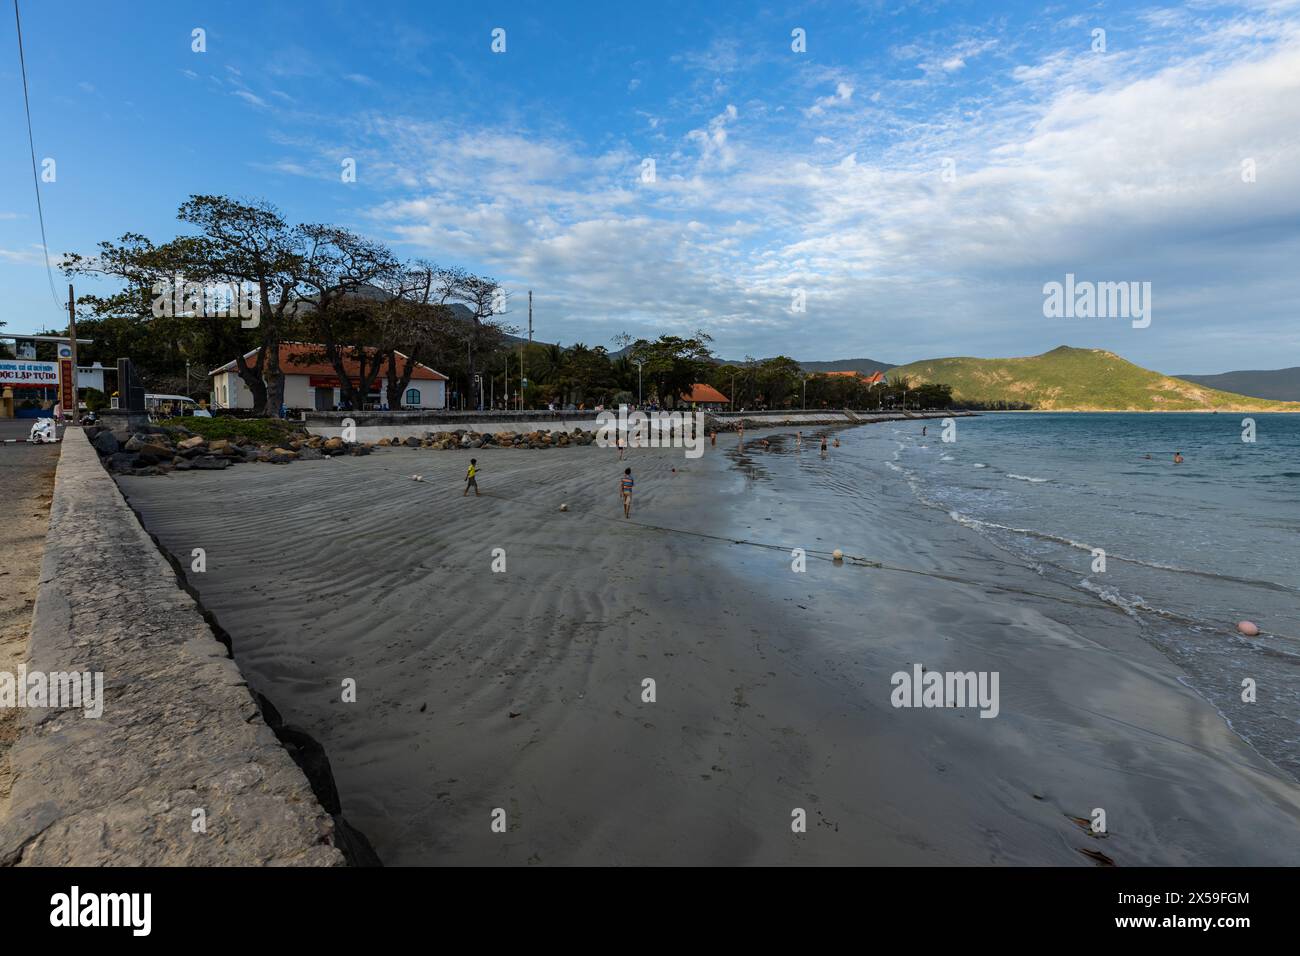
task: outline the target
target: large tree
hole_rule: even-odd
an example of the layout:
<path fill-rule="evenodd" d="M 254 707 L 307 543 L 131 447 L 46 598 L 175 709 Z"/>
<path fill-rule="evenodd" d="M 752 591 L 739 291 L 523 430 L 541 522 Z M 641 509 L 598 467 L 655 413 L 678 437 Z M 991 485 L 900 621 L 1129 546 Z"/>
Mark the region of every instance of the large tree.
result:
<path fill-rule="evenodd" d="M 119 292 L 106 297 L 88 296 L 81 300 L 93 317 L 122 316 L 141 318 L 153 315 L 159 295 L 173 297 L 176 280 L 208 287 L 240 284 L 253 289 L 257 311 L 253 337 L 256 347 L 251 363 L 240 350 L 235 356 L 236 370 L 254 397 L 254 414 L 278 414 L 283 398 L 283 371 L 279 365 L 279 347 L 296 316 L 304 295 L 302 275 L 306 237 L 300 229 L 289 225 L 274 206 L 264 202 L 241 202 L 223 196 L 193 195 L 179 207 L 177 219 L 197 230 L 197 235 L 183 235 L 157 246 L 142 234 L 128 233 L 116 241 L 100 242 L 98 254 L 88 258 L 72 252 L 64 256 L 62 267 L 67 275 L 94 274 L 113 276 L 125 284 Z M 213 319 L 199 315 L 168 316 L 199 321 L 237 322 L 236 318 Z"/>
<path fill-rule="evenodd" d="M 689 393 L 695 383 L 703 381 L 712 368 L 710 347 L 711 337 L 702 330 L 687 338 L 664 335 L 653 341 L 639 339 L 631 345 L 630 355 L 634 363 L 641 364 L 643 378 L 651 384 L 653 393 L 661 404 L 674 408 L 683 395 Z"/>
<path fill-rule="evenodd" d="M 343 399 L 354 409 L 364 409 L 371 384 L 377 380 L 386 357 L 379 340 L 377 316 L 385 309 L 391 296 L 382 286 L 400 276 L 402 268 L 386 246 L 341 227 L 313 224 L 298 227 L 303 238 L 302 283 L 309 292 L 300 309 L 303 324 L 317 347 L 301 354 L 300 362 L 308 363 L 324 359 L 334 368 Z M 348 361 L 356 363 L 359 373 L 355 380 L 348 370 Z"/>

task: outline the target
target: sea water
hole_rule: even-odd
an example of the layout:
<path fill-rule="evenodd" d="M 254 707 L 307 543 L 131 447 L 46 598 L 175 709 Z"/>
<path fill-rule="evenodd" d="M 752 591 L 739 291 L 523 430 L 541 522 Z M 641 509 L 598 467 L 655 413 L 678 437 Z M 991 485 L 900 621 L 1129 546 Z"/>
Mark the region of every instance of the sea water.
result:
<path fill-rule="evenodd" d="M 1281 768 L 1300 780 L 1300 414 L 999 413 L 955 420 L 955 441 L 945 442 L 939 421 L 887 423 L 855 432 L 877 431 L 861 450 L 884 459 L 912 488 L 919 505 L 935 508 L 1031 566 L 1038 573 L 1119 608 L 1141 622 L 1143 635 L 1183 669 L 1187 683 L 1213 703 L 1238 733 Z M 1253 620 L 1264 633 L 1254 640 L 1237 634 L 1236 623 Z M 1243 441 L 1248 417 L 1254 420 L 1254 442 Z"/>

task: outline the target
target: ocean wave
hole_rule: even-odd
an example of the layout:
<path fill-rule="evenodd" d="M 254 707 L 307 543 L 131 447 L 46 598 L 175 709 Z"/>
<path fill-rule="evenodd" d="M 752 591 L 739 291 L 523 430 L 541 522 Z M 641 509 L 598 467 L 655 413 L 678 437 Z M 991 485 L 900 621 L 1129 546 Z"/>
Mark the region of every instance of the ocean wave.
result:
<path fill-rule="evenodd" d="M 1094 584 L 1090 579 L 1085 578 L 1079 582 L 1079 586 L 1085 590 L 1095 595 L 1104 602 L 1119 608 L 1126 614 L 1132 617 L 1136 617 L 1139 610 L 1160 613 L 1158 609 L 1150 607 L 1139 597 L 1130 598 L 1122 595 L 1116 588 Z"/>
<path fill-rule="evenodd" d="M 988 466 L 983 463 L 974 463 L 972 467 L 979 469 L 987 468 Z"/>
<path fill-rule="evenodd" d="M 1300 588 L 1261 578 L 1245 578 L 1221 573 L 1145 560 L 1112 552 L 1107 550 L 1105 559 L 1151 569 L 1256 587 L 1268 590 L 1293 593 L 1300 593 Z M 1098 549 L 1093 545 L 1063 536 L 1035 529 L 1014 527 L 965 515 L 955 510 L 949 510 L 949 516 L 959 523 L 977 530 L 986 529 L 1022 535 L 1059 544 L 1091 554 Z M 1159 609 L 1151 608 L 1150 610 L 1162 613 Z"/>
<path fill-rule="evenodd" d="M 1051 479 L 1020 475 L 1013 473 L 1007 473 L 1005 477 L 1009 478 L 1034 483 L 1046 483 L 1052 480 Z"/>

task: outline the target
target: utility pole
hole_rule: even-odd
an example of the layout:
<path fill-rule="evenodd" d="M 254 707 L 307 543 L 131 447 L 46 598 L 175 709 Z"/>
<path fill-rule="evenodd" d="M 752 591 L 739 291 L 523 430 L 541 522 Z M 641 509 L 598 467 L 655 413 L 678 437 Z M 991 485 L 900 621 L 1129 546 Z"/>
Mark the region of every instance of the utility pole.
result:
<path fill-rule="evenodd" d="M 528 345 L 530 348 L 533 343 L 533 295 L 532 290 L 529 290 L 528 325 Z M 520 410 L 523 411 L 524 391 L 524 385 L 526 385 L 526 376 L 524 370 L 524 348 L 521 342 L 521 373 Z"/>
<path fill-rule="evenodd" d="M 72 410 L 64 409 L 65 415 L 70 413 L 74 422 L 79 421 L 78 378 L 78 359 L 75 308 L 75 300 L 73 284 L 69 282 L 68 299 L 69 321 L 68 333 L 71 353 L 72 377 Z"/>

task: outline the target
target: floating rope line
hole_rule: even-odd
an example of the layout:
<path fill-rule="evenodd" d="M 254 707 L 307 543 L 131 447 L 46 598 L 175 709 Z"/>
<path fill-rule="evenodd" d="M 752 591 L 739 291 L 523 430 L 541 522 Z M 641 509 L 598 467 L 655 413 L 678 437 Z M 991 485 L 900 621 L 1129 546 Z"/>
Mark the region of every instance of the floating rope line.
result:
<path fill-rule="evenodd" d="M 1130 610 L 1099 598 L 1085 601 L 992 582 L 984 582 L 955 574 L 890 564 L 863 556 L 843 553 L 842 563 L 871 569 L 926 577 L 962 585 L 1039 598 L 1047 601 L 1089 609 L 1104 609 L 1132 617 Z M 589 511 L 576 511 L 570 504 L 567 512 L 612 523 L 617 526 L 637 528 L 790 554 L 793 550 L 790 546 L 670 527 Z M 1215 630 L 1237 636 L 1235 629 L 1211 624 L 1170 611 L 1144 606 L 1143 611 L 1190 628 Z M 532 504 L 529 500 L 489 491 L 479 495 L 527 507 L 540 513 L 550 513 L 551 508 Z M 804 548 L 805 555 L 833 563 L 835 559 L 832 551 Z M 1300 644 L 1300 637 L 1262 628 L 1260 633 Z M 1017 562 L 999 562 L 1028 571 L 1026 566 Z"/>
<path fill-rule="evenodd" d="M 842 561 L 846 564 L 878 570 L 917 575 L 970 586 L 989 588 L 1004 592 L 1037 597 L 1047 600 L 1087 608 L 1102 608 L 1122 613 L 1123 609 L 1103 602 L 1074 600 L 1057 595 L 1051 595 L 1010 586 L 984 582 L 948 573 L 893 565 L 865 557 L 844 553 Z M 580 513 L 584 516 L 613 523 L 621 527 L 633 526 L 644 529 L 779 552 L 789 554 L 793 550 L 790 546 L 668 527 L 586 511 Z M 834 564 L 833 551 L 803 548 L 805 554 Z M 527 506 L 528 501 L 492 492 L 481 492 L 482 496 Z"/>

